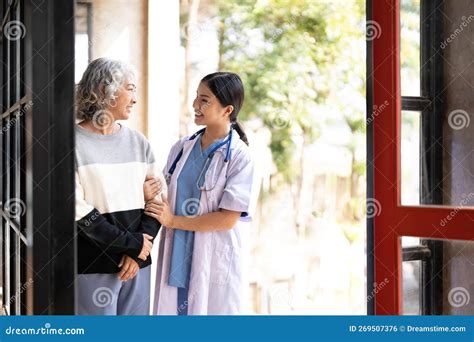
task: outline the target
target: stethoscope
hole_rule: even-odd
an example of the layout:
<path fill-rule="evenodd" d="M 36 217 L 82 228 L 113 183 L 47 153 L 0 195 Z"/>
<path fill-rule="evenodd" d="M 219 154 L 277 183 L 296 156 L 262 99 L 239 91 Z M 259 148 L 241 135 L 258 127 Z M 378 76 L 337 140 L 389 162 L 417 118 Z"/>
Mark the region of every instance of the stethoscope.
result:
<path fill-rule="evenodd" d="M 204 185 L 199 185 L 200 181 L 202 178 L 205 170 L 207 170 L 207 167 L 211 162 L 215 152 L 224 145 L 226 145 L 226 156 L 223 162 L 228 162 L 231 157 L 231 150 L 230 148 L 232 140 L 232 128 L 227 137 L 221 142 L 214 147 L 209 153 L 204 166 L 203 167 L 197 180 L 197 187 L 202 191 L 211 191 L 214 187 L 210 189 L 206 189 Z M 184 151 L 184 146 L 180 151 L 169 169 L 165 178 L 168 185 L 170 184 L 170 181 L 178 163 L 182 156 Z M 205 130 L 205 127 L 192 135 L 187 141 L 191 141 L 201 134 L 203 134 Z"/>

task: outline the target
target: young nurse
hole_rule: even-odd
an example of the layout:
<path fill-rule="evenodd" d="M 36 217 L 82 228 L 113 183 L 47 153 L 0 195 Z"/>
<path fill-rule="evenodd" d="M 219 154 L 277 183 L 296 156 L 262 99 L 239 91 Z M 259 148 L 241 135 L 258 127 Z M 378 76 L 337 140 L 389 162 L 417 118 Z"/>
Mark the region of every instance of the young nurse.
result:
<path fill-rule="evenodd" d="M 247 137 L 236 119 L 244 101 L 244 89 L 240 77 L 233 73 L 219 72 L 208 75 L 201 80 L 193 105 L 196 124 L 205 127 L 193 135 L 179 140 L 171 149 L 165 169 L 168 187 L 168 199 L 162 202 L 148 201 L 144 212 L 163 224 L 164 230 L 160 237 L 154 308 L 154 314 L 179 315 L 225 315 L 242 313 L 242 291 L 245 285 L 242 278 L 242 228 L 239 224 L 248 214 L 253 174 L 253 163 L 249 152 Z"/>

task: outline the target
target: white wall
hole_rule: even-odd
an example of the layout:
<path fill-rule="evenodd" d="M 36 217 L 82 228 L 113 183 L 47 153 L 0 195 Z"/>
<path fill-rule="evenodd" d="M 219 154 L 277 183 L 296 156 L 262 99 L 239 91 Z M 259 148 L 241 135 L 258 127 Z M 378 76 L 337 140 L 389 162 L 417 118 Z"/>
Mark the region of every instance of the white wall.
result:
<path fill-rule="evenodd" d="M 177 140 L 179 136 L 180 97 L 179 87 L 182 74 L 180 45 L 179 6 L 179 1 L 170 1 L 150 0 L 148 4 L 148 103 L 148 137 L 154 150 L 157 161 L 164 166 L 170 149 Z M 153 263 L 152 270 L 151 303 L 153 303 L 155 283 L 158 240 L 157 238 L 152 253 Z"/>

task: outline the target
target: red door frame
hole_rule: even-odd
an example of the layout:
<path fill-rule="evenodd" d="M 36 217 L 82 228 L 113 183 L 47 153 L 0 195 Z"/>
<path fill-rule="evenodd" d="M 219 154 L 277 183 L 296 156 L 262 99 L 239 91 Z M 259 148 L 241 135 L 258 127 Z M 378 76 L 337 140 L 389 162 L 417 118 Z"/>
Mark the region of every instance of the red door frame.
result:
<path fill-rule="evenodd" d="M 402 315 L 402 271 L 401 236 L 407 236 L 440 239 L 474 240 L 474 230 L 467 229 L 474 223 L 474 209 L 439 206 L 401 206 L 400 176 L 401 172 L 400 153 L 400 127 L 401 105 L 399 62 L 399 0 L 391 0 L 379 1 L 372 1 L 372 27 L 375 31 L 372 43 L 373 63 L 371 67 L 373 96 L 373 104 L 379 109 L 372 114 L 373 130 L 373 164 L 374 196 L 378 206 L 374 222 L 374 261 L 375 283 L 384 285 L 383 289 L 374 293 L 376 315 Z M 453 217 L 448 221 L 447 216 Z"/>

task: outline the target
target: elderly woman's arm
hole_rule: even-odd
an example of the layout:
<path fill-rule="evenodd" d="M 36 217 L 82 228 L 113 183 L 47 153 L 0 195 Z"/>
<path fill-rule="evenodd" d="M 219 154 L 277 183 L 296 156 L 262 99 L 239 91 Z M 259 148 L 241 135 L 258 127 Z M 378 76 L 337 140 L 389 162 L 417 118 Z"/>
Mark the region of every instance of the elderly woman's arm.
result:
<path fill-rule="evenodd" d="M 145 260 L 152 248 L 152 242 L 149 241 L 152 237 L 147 234 L 139 233 L 135 233 L 120 229 L 106 220 L 100 212 L 91 205 L 86 202 L 83 188 L 80 182 L 80 178 L 76 170 L 75 180 L 76 178 L 76 188 L 75 192 L 76 200 L 76 221 L 78 229 L 84 233 L 85 235 L 99 243 L 107 246 L 108 250 L 118 253 L 126 253 L 133 257 Z"/>
<path fill-rule="evenodd" d="M 146 173 L 145 182 L 143 186 L 145 203 L 146 202 L 150 201 L 152 195 L 155 195 L 154 198 L 159 200 L 162 196 L 166 197 L 167 191 L 167 187 L 166 182 L 162 173 L 158 168 L 153 151 L 149 142 L 145 139 L 146 149 L 147 170 Z M 137 231 L 148 235 L 152 237 L 151 242 L 156 237 L 161 227 L 161 223 L 159 220 L 155 220 L 148 216 L 143 214 Z M 146 183 L 154 180 L 157 185 L 156 188 L 160 189 L 157 194 L 154 191 L 154 187 Z M 135 258 L 136 262 L 141 262 Z"/>

